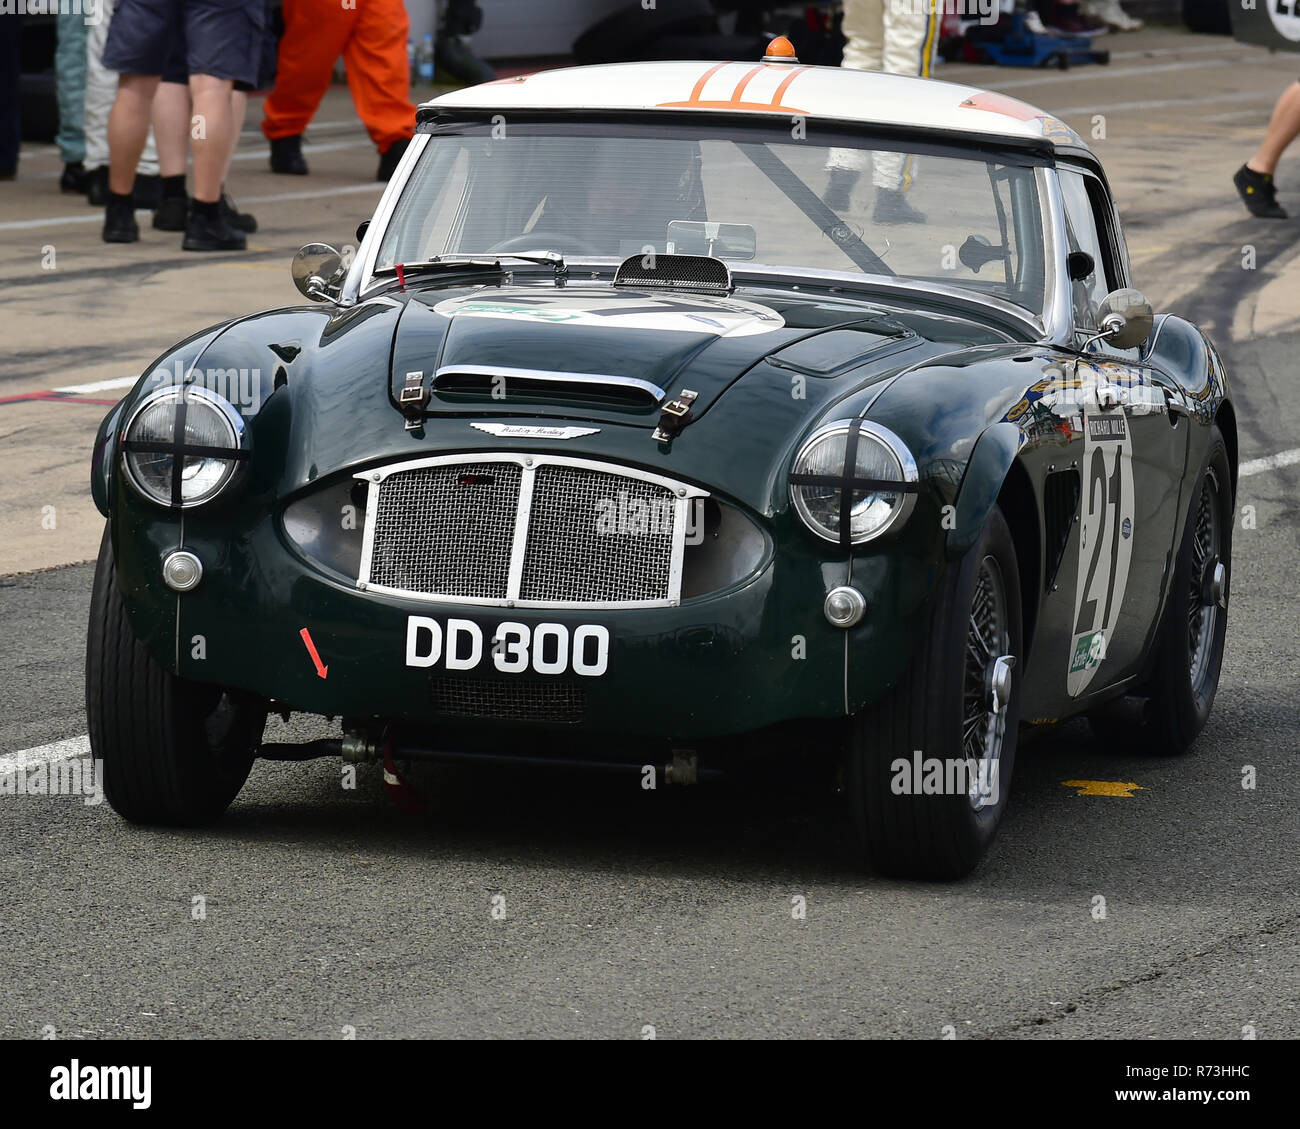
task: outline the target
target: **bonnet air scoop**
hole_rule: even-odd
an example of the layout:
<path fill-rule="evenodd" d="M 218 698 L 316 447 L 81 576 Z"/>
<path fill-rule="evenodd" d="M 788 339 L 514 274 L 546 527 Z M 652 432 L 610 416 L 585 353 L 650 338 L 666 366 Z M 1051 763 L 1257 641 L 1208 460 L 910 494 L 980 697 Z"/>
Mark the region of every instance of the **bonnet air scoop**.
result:
<path fill-rule="evenodd" d="M 650 253 L 631 255 L 618 266 L 613 282 L 614 287 L 625 286 L 640 289 L 669 289 L 721 295 L 729 294 L 733 288 L 730 270 L 722 260 L 707 256 Z"/>
<path fill-rule="evenodd" d="M 461 364 L 444 366 L 435 371 L 433 390 L 437 393 L 459 393 L 499 399 L 508 391 L 533 393 L 545 396 L 599 400 L 639 408 L 657 407 L 666 397 L 667 391 L 649 381 L 627 376 L 580 372 L 564 372 L 512 367 Z"/>

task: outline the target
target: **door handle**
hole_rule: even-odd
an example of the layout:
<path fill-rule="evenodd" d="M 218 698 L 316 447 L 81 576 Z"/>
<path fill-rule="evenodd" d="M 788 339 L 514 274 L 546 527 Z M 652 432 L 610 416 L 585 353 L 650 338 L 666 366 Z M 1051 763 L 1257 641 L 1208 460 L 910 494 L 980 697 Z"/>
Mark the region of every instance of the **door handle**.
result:
<path fill-rule="evenodd" d="M 1177 426 L 1177 416 L 1190 417 L 1191 412 L 1183 396 L 1182 392 L 1162 383 L 1161 388 L 1164 395 L 1171 426 Z"/>

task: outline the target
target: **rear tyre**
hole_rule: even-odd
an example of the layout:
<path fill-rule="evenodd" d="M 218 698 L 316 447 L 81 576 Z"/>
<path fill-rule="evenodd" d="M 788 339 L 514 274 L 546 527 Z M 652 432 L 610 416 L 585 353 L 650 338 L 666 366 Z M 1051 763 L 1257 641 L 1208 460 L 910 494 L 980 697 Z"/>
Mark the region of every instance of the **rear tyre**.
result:
<path fill-rule="evenodd" d="M 102 761 L 105 795 L 114 809 L 130 822 L 190 827 L 212 821 L 225 811 L 246 781 L 265 724 L 266 710 L 256 699 L 177 677 L 157 663 L 133 634 L 118 587 L 110 537 L 107 528 L 101 544 L 92 594 L 86 665 L 86 704 L 92 756 Z"/>
<path fill-rule="evenodd" d="M 1208 719 L 1215 698 L 1222 665 L 1231 574 L 1231 543 L 1234 509 L 1231 472 L 1226 446 L 1219 429 L 1213 426 L 1208 453 L 1198 477 L 1176 559 L 1174 573 L 1157 636 L 1154 671 L 1146 685 L 1134 693 L 1148 697 L 1142 724 L 1122 726 L 1104 712 L 1089 719 L 1096 736 L 1122 743 L 1126 750 L 1167 756 L 1182 754 L 1193 743 Z"/>
<path fill-rule="evenodd" d="M 958 879 L 976 867 L 994 837 L 1007 804 L 1016 750 L 1023 648 L 1020 584 L 1012 536 L 1001 511 L 995 508 L 971 551 L 948 571 L 909 672 L 884 698 L 852 718 L 848 786 L 855 824 L 866 853 L 876 870 L 893 877 Z M 916 778 L 916 752 L 945 763 L 941 791 L 924 792 L 933 779 Z M 963 765 L 950 776 L 946 770 L 950 761 Z"/>

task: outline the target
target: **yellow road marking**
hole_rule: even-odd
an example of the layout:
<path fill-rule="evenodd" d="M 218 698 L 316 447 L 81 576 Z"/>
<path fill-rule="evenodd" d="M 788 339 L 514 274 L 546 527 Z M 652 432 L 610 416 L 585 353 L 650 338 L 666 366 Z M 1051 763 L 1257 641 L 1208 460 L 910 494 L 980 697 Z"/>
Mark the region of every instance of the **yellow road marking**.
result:
<path fill-rule="evenodd" d="M 1106 796 L 1132 798 L 1133 790 L 1147 790 L 1142 786 L 1132 782 L 1102 781 L 1090 780 L 1071 780 L 1062 782 L 1062 786 L 1079 789 L 1076 794 L 1082 796 Z"/>

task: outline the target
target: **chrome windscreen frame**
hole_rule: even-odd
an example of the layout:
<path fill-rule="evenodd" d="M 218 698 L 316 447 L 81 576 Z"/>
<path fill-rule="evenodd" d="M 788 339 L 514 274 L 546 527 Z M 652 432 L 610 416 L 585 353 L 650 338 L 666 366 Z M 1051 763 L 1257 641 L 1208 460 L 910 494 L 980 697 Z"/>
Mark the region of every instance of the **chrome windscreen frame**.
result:
<path fill-rule="evenodd" d="M 680 605 L 685 543 L 693 500 L 710 497 L 709 492 L 689 484 L 620 464 L 563 456 L 514 452 L 475 451 L 462 454 L 435 456 L 389 464 L 353 475 L 356 480 L 367 483 L 368 491 L 360 567 L 356 587 L 361 591 L 400 597 L 425 603 L 500 607 L 604 610 L 673 607 Z M 520 598 L 536 471 L 542 466 L 562 466 L 642 481 L 672 492 L 674 514 L 667 599 L 623 601 L 565 601 Z M 511 548 L 506 598 L 416 592 L 370 582 L 380 492 L 385 480 L 395 474 L 429 467 L 509 462 L 522 468 Z"/>
<path fill-rule="evenodd" d="M 381 197 L 343 283 L 338 305 L 349 306 L 357 302 L 364 289 L 374 284 L 374 263 L 395 208 L 425 147 L 430 142 L 430 135 L 416 131 Z"/>

